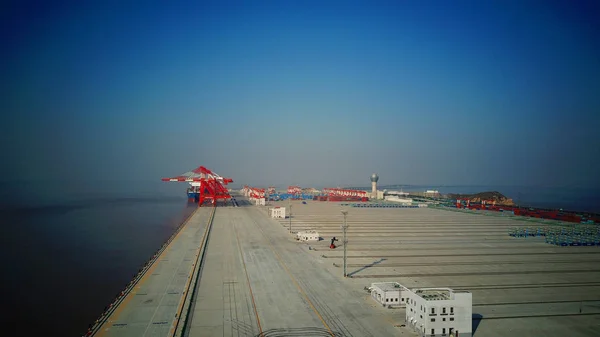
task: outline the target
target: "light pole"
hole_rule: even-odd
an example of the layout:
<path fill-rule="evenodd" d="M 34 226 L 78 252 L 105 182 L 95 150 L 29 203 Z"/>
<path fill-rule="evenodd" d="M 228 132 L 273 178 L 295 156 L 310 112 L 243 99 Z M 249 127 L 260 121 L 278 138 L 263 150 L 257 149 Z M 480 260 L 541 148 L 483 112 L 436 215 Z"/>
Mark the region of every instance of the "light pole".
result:
<path fill-rule="evenodd" d="M 348 226 L 347 226 L 346 222 L 346 218 L 348 211 L 346 210 L 342 210 L 343 218 L 344 216 L 344 221 L 342 226 L 343 234 L 343 273 L 344 277 L 347 277 L 347 271 L 346 266 L 347 266 L 346 262 L 347 258 L 346 249 L 347 243 L 346 234 Z"/>
<path fill-rule="evenodd" d="M 292 231 L 292 210 L 291 199 L 288 199 L 288 204 L 290 212 L 289 213 L 289 232 L 291 235 Z"/>

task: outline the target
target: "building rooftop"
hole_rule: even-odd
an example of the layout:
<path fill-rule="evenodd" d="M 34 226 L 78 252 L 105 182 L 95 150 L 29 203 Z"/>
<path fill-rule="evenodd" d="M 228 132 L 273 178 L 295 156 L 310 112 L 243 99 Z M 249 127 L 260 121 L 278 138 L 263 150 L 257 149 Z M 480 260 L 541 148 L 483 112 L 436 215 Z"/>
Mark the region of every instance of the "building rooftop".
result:
<path fill-rule="evenodd" d="M 379 283 L 373 283 L 372 285 L 377 287 L 383 291 L 403 290 L 407 290 L 407 288 L 400 284 L 396 282 L 383 282 Z"/>
<path fill-rule="evenodd" d="M 448 300 L 452 299 L 452 289 L 436 288 L 432 288 L 430 289 L 417 289 L 413 292 L 420 297 L 428 301 L 441 300 Z"/>

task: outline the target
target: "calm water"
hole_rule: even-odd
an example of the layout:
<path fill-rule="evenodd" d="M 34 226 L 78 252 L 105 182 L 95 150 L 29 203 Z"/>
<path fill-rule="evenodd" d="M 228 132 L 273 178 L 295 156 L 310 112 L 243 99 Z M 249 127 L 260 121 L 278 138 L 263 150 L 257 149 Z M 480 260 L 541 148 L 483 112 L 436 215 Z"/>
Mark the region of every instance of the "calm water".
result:
<path fill-rule="evenodd" d="M 166 192 L 158 196 L 150 196 L 139 191 L 111 197 L 107 191 L 86 196 L 82 194 L 57 193 L 53 203 L 48 193 L 29 202 L 4 200 L 0 212 L 2 245 L 1 258 L 4 286 L 3 304 L 10 308 L 8 317 L 3 317 L 3 335 L 12 336 L 36 335 L 43 336 L 81 336 L 87 328 L 131 279 L 141 266 L 167 239 L 196 206 L 187 204 L 184 184 L 179 184 L 175 191 L 169 187 Z"/>
<path fill-rule="evenodd" d="M 196 206 L 187 204 L 185 197 L 185 184 L 170 184 L 157 182 L 119 183 L 103 183 L 93 185 L 5 184 L 0 186 L 0 236 L 2 240 L 1 259 L 5 292 L 2 299 L 10 314 L 3 316 L 3 335 L 20 336 L 36 334 L 42 336 L 80 336 L 128 282 L 142 265 L 173 232 Z M 533 206 L 558 207 L 600 212 L 599 192 L 592 190 L 479 186 L 411 186 L 403 189 L 414 190 L 438 189 L 441 193 L 471 193 L 494 190 Z"/>

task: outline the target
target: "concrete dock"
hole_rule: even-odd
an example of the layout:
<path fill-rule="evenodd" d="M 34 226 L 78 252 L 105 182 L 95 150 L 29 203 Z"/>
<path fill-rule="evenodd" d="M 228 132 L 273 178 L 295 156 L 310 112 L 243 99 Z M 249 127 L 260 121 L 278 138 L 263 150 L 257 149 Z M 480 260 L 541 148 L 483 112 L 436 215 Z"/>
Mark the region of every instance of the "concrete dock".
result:
<path fill-rule="evenodd" d="M 367 300 L 368 295 L 360 291 L 355 291 L 345 286 L 346 280 L 315 264 L 323 264 L 313 259 L 306 246 L 298 243 L 274 220 L 268 219 L 265 212 L 253 206 L 235 208 L 218 208 L 216 213 L 204 267 L 197 288 L 188 336 L 285 336 L 289 335 L 304 336 L 389 336 L 402 335 L 393 325 L 393 313 L 383 309 L 373 310 L 373 303 Z"/>
<path fill-rule="evenodd" d="M 372 282 L 396 281 L 410 288 L 421 287 L 448 287 L 473 292 L 474 336 L 596 336 L 600 327 L 600 247 L 561 247 L 545 243 L 542 237 L 515 238 L 508 235 L 510 227 L 543 226 L 520 217 L 503 216 L 499 213 L 482 215 L 435 209 L 355 208 L 333 203 L 308 201 L 306 205 L 293 201 L 292 231 L 317 230 L 325 240 L 311 245 L 313 258 L 336 275 L 342 275 L 343 252 L 341 248 L 329 250 L 329 239 L 335 235 L 342 243 L 342 209 L 348 210 L 348 272 L 353 288 L 359 290 Z M 404 309 L 394 309 L 400 319 L 405 316 Z M 289 226 L 288 219 L 280 219 L 281 228 Z M 273 202 L 275 206 L 288 207 L 288 202 Z"/>
<path fill-rule="evenodd" d="M 190 286 L 191 278 L 200 250 L 207 226 L 214 209 L 210 208 L 198 208 L 182 226 L 180 230 L 151 265 L 140 276 L 132 287 L 115 305 L 101 322 L 94 329 L 94 336 L 168 336 L 173 334 L 179 321 L 179 314 L 182 310 L 184 296 Z"/>
<path fill-rule="evenodd" d="M 509 227 L 533 225 L 515 218 L 468 214 L 432 209 L 347 208 L 338 203 L 293 201 L 292 231 L 316 229 L 325 240 L 309 243 L 297 242 L 288 232 L 289 219 L 274 220 L 267 217 L 267 207 L 253 206 L 238 196 L 238 207 L 199 208 L 187 222 L 150 269 L 116 308 L 97 331 L 96 336 L 344 336 L 417 336 L 404 326 L 405 309 L 387 309 L 374 302 L 363 288 L 372 282 L 397 281 L 410 288 L 436 286 L 467 290 L 473 292 L 474 336 L 595 336 L 600 326 L 600 247 L 558 247 L 547 244 L 538 238 L 513 238 L 508 235 Z M 348 278 L 342 278 L 342 248 L 329 249 L 329 241 L 334 235 L 342 242 L 342 209 L 348 209 Z M 271 202 L 272 206 L 287 206 L 288 202 Z"/>

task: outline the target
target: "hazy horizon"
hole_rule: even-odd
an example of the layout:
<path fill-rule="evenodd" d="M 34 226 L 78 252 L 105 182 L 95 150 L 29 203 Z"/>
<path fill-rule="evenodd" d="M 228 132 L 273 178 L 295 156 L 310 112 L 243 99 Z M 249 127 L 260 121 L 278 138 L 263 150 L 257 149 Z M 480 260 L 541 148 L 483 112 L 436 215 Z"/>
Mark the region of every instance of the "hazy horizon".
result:
<path fill-rule="evenodd" d="M 180 203 L 185 201 L 187 183 L 180 183 L 140 180 L 142 181 L 123 181 L 110 184 L 91 181 L 79 184 L 71 183 L 64 185 L 57 181 L 38 183 L 32 182 L 0 183 L 0 211 L 17 212 L 31 211 L 35 213 L 42 212 L 65 212 L 85 208 L 104 208 L 124 204 L 171 203 Z M 521 205 L 548 208 L 562 208 L 570 210 L 600 213 L 600 195 L 597 188 L 583 187 L 506 186 L 490 185 L 422 185 L 402 184 L 404 191 L 422 192 L 428 189 L 435 189 L 444 194 L 450 193 L 469 194 L 488 191 L 497 191 Z M 275 186 L 280 191 L 287 190 L 287 185 Z M 241 188 L 240 184 L 234 183 L 228 187 L 236 189 Z M 369 190 L 370 186 L 364 184 L 351 187 L 362 187 Z M 380 189 L 393 184 L 379 184 Z M 300 186 L 304 187 L 315 187 L 320 189 L 327 186 Z M 259 185 L 253 185 L 257 187 L 268 187 Z"/>
<path fill-rule="evenodd" d="M 522 186 L 579 187 L 600 189 L 600 143 L 597 136 L 600 121 L 600 25 L 593 13 L 600 13 L 598 2 L 474 1 L 392 1 L 329 3 L 176 2 L 135 5 L 122 2 L 22 2 L 7 5 L 0 14 L 4 51 L 0 67 L 3 116 L 0 123 L 0 176 L 5 180 L 28 180 L 63 182 L 66 190 L 101 189 L 98 182 L 149 181 L 180 174 L 201 164 L 238 183 L 262 186 L 335 186 L 368 185 L 369 174 L 378 172 L 381 184 Z"/>

